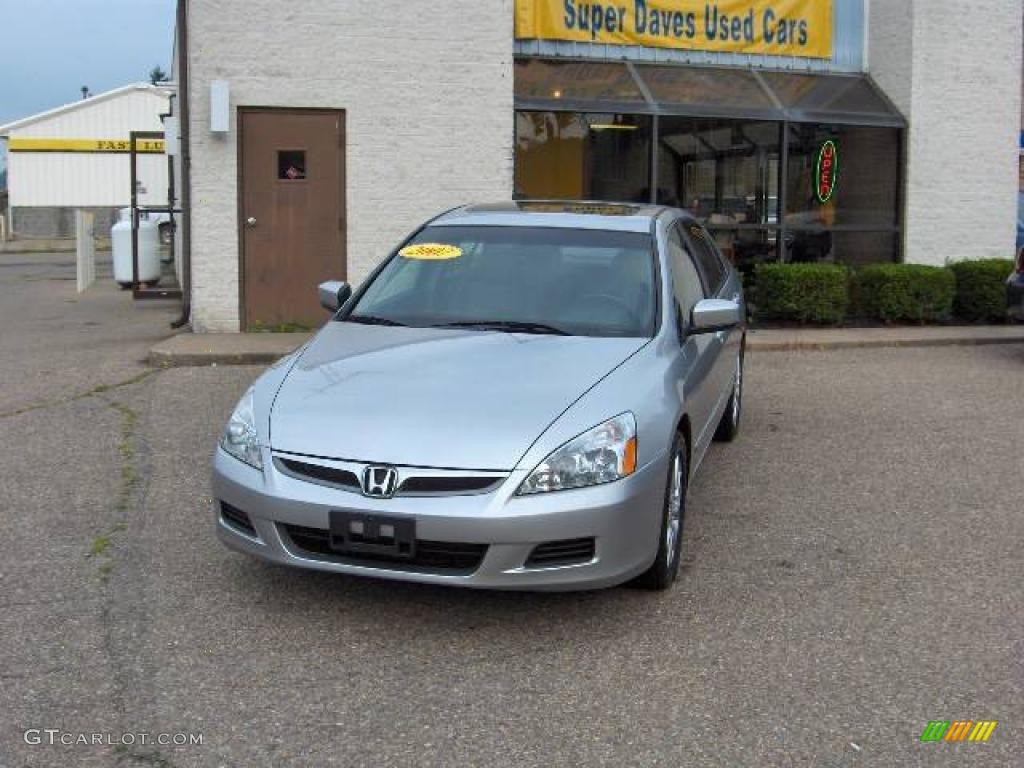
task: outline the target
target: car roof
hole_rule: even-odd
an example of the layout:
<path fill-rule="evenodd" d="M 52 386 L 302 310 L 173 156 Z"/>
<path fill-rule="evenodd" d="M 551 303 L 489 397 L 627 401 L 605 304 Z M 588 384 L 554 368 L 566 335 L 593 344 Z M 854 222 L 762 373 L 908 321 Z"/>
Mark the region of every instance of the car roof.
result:
<path fill-rule="evenodd" d="M 429 222 L 429 226 L 525 226 L 638 232 L 649 233 L 655 219 L 675 209 L 659 205 L 594 201 L 522 200 L 467 205 L 452 210 Z M 682 216 L 690 216 L 682 211 L 673 211 Z"/>

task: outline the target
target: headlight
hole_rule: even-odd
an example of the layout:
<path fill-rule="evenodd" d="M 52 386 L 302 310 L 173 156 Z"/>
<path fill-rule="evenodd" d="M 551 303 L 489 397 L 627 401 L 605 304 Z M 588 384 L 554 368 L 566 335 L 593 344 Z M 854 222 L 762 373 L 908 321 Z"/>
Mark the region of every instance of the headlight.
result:
<path fill-rule="evenodd" d="M 573 439 L 552 453 L 530 473 L 517 490 L 516 495 L 525 495 L 590 486 L 611 482 L 632 474 L 636 468 L 637 455 L 636 422 L 632 413 L 624 413 L 601 424 Z"/>
<path fill-rule="evenodd" d="M 224 450 L 241 461 L 257 469 L 262 469 L 263 463 L 256 430 L 254 410 L 254 391 L 251 387 L 242 397 L 231 416 L 224 430 L 220 443 Z"/>

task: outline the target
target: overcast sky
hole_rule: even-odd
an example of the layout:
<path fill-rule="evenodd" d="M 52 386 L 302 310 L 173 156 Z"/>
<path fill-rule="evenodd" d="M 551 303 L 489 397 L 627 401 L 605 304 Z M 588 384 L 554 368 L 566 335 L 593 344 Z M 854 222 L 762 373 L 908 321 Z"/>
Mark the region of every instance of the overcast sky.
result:
<path fill-rule="evenodd" d="M 0 0 L 0 124 L 56 107 L 81 98 L 80 87 L 86 84 L 94 94 L 132 82 L 147 81 L 149 70 L 158 65 L 169 72 L 173 43 L 175 0 Z"/>

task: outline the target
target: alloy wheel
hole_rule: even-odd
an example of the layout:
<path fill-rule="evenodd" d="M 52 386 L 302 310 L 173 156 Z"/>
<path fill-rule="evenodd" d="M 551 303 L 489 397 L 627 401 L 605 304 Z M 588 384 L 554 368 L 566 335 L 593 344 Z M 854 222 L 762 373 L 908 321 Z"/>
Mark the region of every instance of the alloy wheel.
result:
<path fill-rule="evenodd" d="M 732 400 L 732 417 L 734 424 L 738 424 L 740 415 L 741 406 L 743 366 L 742 355 L 737 355 L 736 371 L 734 389 Z"/>
<path fill-rule="evenodd" d="M 667 518 L 665 528 L 666 564 L 670 570 L 676 554 L 676 544 L 681 532 L 682 514 L 683 472 L 683 459 L 681 454 L 677 452 L 673 459 L 671 485 L 668 502 L 666 506 L 666 514 Z"/>

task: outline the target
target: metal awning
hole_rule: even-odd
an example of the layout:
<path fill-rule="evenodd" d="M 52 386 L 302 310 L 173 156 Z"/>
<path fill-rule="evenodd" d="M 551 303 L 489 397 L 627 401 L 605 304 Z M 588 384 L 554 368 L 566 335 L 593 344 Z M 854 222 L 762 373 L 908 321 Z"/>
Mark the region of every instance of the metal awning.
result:
<path fill-rule="evenodd" d="M 866 74 L 827 74 L 689 65 L 669 65 L 530 57 L 515 60 L 515 107 L 522 110 L 593 112 L 617 112 L 715 118 L 724 118 L 899 127 L 906 127 L 905 119 Z"/>

